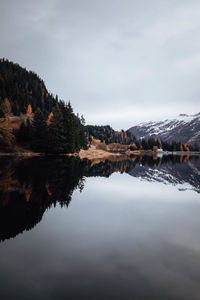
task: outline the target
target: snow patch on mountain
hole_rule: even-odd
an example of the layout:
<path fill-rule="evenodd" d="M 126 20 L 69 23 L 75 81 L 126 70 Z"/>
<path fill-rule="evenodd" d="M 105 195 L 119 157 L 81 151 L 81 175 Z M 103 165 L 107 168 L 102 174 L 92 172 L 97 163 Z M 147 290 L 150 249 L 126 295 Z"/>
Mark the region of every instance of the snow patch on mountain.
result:
<path fill-rule="evenodd" d="M 177 118 L 171 119 L 167 119 L 163 121 L 152 121 L 139 123 L 138 125 L 134 126 L 129 129 L 137 138 L 141 138 L 158 137 L 166 141 L 173 141 L 171 140 L 179 141 L 186 144 L 189 140 L 193 145 L 200 143 L 199 137 L 200 127 L 200 113 L 198 113 L 194 115 L 180 114 Z"/>

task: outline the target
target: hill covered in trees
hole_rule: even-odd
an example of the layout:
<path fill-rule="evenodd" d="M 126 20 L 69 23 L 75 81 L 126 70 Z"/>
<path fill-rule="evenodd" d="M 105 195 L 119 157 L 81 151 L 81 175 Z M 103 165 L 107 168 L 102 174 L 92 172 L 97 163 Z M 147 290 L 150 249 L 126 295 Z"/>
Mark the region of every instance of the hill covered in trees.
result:
<path fill-rule="evenodd" d="M 120 130 L 122 131 L 116 131 L 109 125 L 103 126 L 87 125 L 86 128 L 90 142 L 94 136 L 95 139 L 99 139 L 102 143 L 104 140 L 106 144 L 114 143 L 118 143 L 126 145 L 128 145 L 136 141 L 135 136 L 129 131 Z"/>
<path fill-rule="evenodd" d="M 0 99 L 4 102 L 6 113 L 10 114 L 19 115 L 23 112 L 25 115 L 28 105 L 30 104 L 34 113 L 38 107 L 39 107 L 46 117 L 50 113 L 58 100 L 58 96 L 54 97 L 51 93 L 49 93 L 45 85 L 43 80 L 35 73 L 27 70 L 19 65 L 4 59 L 0 59 Z"/>
<path fill-rule="evenodd" d="M 85 122 L 83 116 L 80 118 L 74 114 L 71 104 L 60 100 L 48 91 L 42 79 L 32 71 L 28 71 L 17 64 L 1 58 L 0 63 L 0 147 L 8 146 L 16 142 L 35 151 L 50 153 L 66 153 L 78 151 L 81 147 L 85 148 L 87 144 L 85 129 Z"/>

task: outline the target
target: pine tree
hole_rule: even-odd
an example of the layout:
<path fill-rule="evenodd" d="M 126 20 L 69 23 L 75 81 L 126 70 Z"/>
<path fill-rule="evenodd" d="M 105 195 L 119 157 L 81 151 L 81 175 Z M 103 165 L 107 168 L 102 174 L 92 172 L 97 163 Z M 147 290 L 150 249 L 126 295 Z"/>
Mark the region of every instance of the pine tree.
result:
<path fill-rule="evenodd" d="M 75 129 L 73 125 L 74 116 L 73 115 L 73 111 L 71 107 L 70 103 L 66 105 L 64 102 L 60 101 L 59 103 L 59 107 L 62 113 L 63 119 L 63 124 L 65 135 L 66 140 L 68 144 L 68 151 L 72 153 L 76 151 L 75 146 L 74 131 Z"/>
<path fill-rule="evenodd" d="M 66 135 L 64 127 L 63 116 L 58 104 L 57 104 L 53 111 L 53 116 L 51 120 L 51 123 L 48 128 L 48 152 L 53 153 L 66 153 L 70 152 L 70 146 L 68 142 L 67 141 Z"/>
<path fill-rule="evenodd" d="M 35 112 L 33 121 L 32 126 L 32 146 L 33 150 L 40 152 L 44 152 L 46 150 L 47 144 L 47 127 L 46 122 L 44 118 L 43 114 L 40 109 L 41 108 L 37 108 L 36 112 Z"/>

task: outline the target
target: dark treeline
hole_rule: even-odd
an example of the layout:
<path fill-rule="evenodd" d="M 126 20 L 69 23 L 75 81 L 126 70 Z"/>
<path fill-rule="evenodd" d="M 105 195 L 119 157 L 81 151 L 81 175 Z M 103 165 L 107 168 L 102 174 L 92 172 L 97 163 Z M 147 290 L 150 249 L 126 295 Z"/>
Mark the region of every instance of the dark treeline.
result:
<path fill-rule="evenodd" d="M 0 120 L 0 146 L 4 144 L 11 144 L 14 140 L 18 143 L 31 149 L 38 152 L 53 153 L 71 153 L 87 146 L 87 142 L 85 130 L 85 122 L 84 118 L 74 114 L 70 101 L 67 105 L 64 101 L 58 100 L 58 97 L 48 92 L 43 81 L 34 73 L 4 59 L 0 59 Z M 21 124 L 18 126 L 11 132 L 6 117 L 11 117 L 18 116 L 17 122 Z"/>
<path fill-rule="evenodd" d="M 21 144 L 29 147 L 33 150 L 37 152 L 52 153 L 72 153 L 80 150 L 80 148 L 87 148 L 87 142 L 84 125 L 84 118 L 79 119 L 78 117 L 73 114 L 73 111 L 70 103 L 66 104 L 60 100 L 53 109 L 50 121 L 46 119 L 40 108 L 37 108 L 32 121 L 28 118 L 21 123 L 19 130 L 15 131 L 16 140 Z"/>
<path fill-rule="evenodd" d="M 148 138 L 150 139 L 146 139 L 136 140 L 135 144 L 137 148 L 138 149 L 142 149 L 146 150 L 153 149 L 162 149 L 165 151 L 170 151 L 168 152 L 177 151 L 199 151 L 199 147 L 183 144 L 179 142 L 174 141 L 170 142 L 162 141 L 160 139 L 156 138 Z M 135 149 L 134 146 L 131 146 L 130 149 L 133 150 Z"/>
<path fill-rule="evenodd" d="M 98 139 L 102 142 L 104 142 L 107 144 L 114 143 L 118 143 L 126 145 L 128 145 L 136 141 L 135 136 L 129 131 L 120 130 L 122 131 L 116 131 L 109 126 L 110 125 L 103 126 L 87 125 L 86 128 L 89 139 L 89 141 L 92 141 L 92 138 Z"/>

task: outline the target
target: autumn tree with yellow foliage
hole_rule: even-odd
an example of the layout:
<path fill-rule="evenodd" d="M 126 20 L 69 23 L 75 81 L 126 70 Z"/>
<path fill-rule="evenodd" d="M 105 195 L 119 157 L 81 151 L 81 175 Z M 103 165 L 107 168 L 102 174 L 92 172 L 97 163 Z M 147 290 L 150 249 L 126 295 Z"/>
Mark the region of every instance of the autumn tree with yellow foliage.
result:
<path fill-rule="evenodd" d="M 7 118 L 3 117 L 5 118 L 0 118 L 0 145 L 8 146 L 12 144 L 14 140 L 14 137 L 12 133 L 12 130 L 9 123 L 8 118 Z"/>

